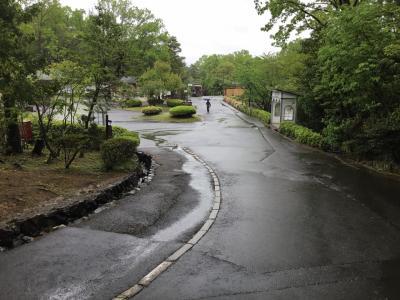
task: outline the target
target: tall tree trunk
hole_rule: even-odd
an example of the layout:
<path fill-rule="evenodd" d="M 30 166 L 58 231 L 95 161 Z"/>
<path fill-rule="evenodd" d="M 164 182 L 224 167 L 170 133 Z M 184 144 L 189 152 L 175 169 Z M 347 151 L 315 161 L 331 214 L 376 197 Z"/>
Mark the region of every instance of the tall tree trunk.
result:
<path fill-rule="evenodd" d="M 49 157 L 47 161 L 48 163 L 58 156 L 58 155 L 51 145 L 50 145 L 47 133 L 48 133 L 49 127 L 50 126 L 45 126 L 42 112 L 40 110 L 40 106 L 36 104 L 35 104 L 38 114 L 38 122 L 40 131 L 40 135 L 42 142 L 46 147 L 49 151 Z"/>
<path fill-rule="evenodd" d="M 7 153 L 22 153 L 23 149 L 22 150 L 21 139 L 18 123 L 18 117 L 15 111 L 15 102 L 12 97 L 13 96 L 7 95 L 3 95 L 4 105 L 4 114 L 6 122 L 6 127 L 7 149 Z"/>
<path fill-rule="evenodd" d="M 95 105 L 97 104 L 98 96 L 100 92 L 100 89 L 97 84 L 96 87 L 96 88 L 94 93 L 92 99 L 89 109 L 88 113 L 87 118 L 85 121 L 85 128 L 87 129 L 89 128 L 90 120 L 92 116 L 94 108 Z"/>

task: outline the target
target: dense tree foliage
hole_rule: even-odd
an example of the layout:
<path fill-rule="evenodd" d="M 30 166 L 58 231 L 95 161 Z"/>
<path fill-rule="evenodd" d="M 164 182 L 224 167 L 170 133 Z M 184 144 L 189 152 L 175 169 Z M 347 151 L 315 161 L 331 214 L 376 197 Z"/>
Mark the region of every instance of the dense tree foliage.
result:
<path fill-rule="evenodd" d="M 161 61 L 157 61 L 152 69 L 150 69 L 143 74 L 140 79 L 141 86 L 144 93 L 151 99 L 158 99 L 162 97 L 166 92 L 171 91 L 177 91 L 181 89 L 183 85 L 181 78 L 176 74 L 172 72 L 170 64 Z"/>
<path fill-rule="evenodd" d="M 288 45 L 278 54 L 271 54 L 260 57 L 254 57 L 246 50 L 239 51 L 232 54 L 204 56 L 188 69 L 194 80 L 200 81 L 208 94 L 222 94 L 225 87 L 239 86 L 245 89 L 245 98 L 251 105 L 258 106 L 267 110 L 270 110 L 270 97 L 272 89 L 277 88 L 293 91 L 297 91 L 297 79 L 295 75 L 302 71 L 304 66 L 305 55 L 299 52 L 300 46 L 300 42 L 295 42 Z"/>
<path fill-rule="evenodd" d="M 371 0 L 357 1 L 353 0 L 341 1 L 282 1 L 278 0 L 264 1 L 255 0 L 255 4 L 259 13 L 269 12 L 272 17 L 264 30 L 276 29 L 275 39 L 278 45 L 286 45 L 293 31 L 310 30 L 310 37 L 300 41 L 297 51 L 301 57 L 298 62 L 304 65 L 293 74 L 293 88 L 301 94 L 299 118 L 303 124 L 323 133 L 326 148 L 351 153 L 362 159 L 400 162 L 400 120 L 399 116 L 400 106 L 400 32 L 400 1 L 375 1 Z"/>
<path fill-rule="evenodd" d="M 12 0 L 6 0 L 0 2 L 0 95 L 1 99 L 0 106 L 0 132 L 2 135 L 0 138 L 0 146 L 8 152 L 18 153 L 22 151 L 18 127 L 18 106 L 22 101 L 26 83 L 26 77 L 28 73 L 28 67 L 27 58 L 25 50 L 25 41 L 20 26 L 23 22 L 27 20 L 30 14 L 30 10 L 24 11 L 16 1 Z M 2 138 L 5 136 L 9 137 L 6 139 Z"/>
<path fill-rule="evenodd" d="M 61 5 L 58 0 L 38 0 L 34 1 L 12 0 L 4 0 L 0 4 L 0 150 L 15 153 L 22 152 L 18 126 L 26 104 L 36 106 L 40 136 L 39 143 L 44 144 L 52 157 L 59 156 L 58 141 L 50 141 L 48 134 L 56 117 L 63 119 L 65 131 L 60 134 L 68 134 L 68 127 L 76 122 L 77 109 L 78 105 L 86 107 L 86 115 L 82 118 L 85 129 L 89 129 L 95 111 L 104 111 L 115 96 L 119 93 L 125 97 L 133 90 L 120 80 L 124 77 L 138 78 L 145 74 L 166 69 L 168 74 L 157 74 L 162 80 L 162 93 L 167 89 L 174 91 L 182 87 L 181 79 L 185 74 L 186 70 L 179 42 L 167 32 L 162 21 L 154 16 L 149 10 L 136 7 L 127 0 L 98 0 L 94 10 L 89 13 Z"/>

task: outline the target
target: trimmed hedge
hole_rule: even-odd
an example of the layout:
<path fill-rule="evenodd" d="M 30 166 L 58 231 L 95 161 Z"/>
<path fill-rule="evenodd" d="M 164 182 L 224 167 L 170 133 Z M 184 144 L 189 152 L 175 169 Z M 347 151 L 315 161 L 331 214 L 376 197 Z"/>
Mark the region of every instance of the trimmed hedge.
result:
<path fill-rule="evenodd" d="M 113 126 L 113 138 L 121 138 L 130 139 L 135 143 L 136 147 L 139 146 L 140 142 L 140 138 L 138 133 L 136 132 L 130 131 L 127 129 L 121 127 Z"/>
<path fill-rule="evenodd" d="M 170 107 L 182 106 L 184 104 L 184 100 L 176 99 L 168 99 L 167 102 L 167 106 Z"/>
<path fill-rule="evenodd" d="M 270 123 L 271 118 L 271 114 L 265 110 L 254 108 L 249 107 L 240 101 L 227 97 L 225 97 L 224 100 L 225 102 L 234 107 L 238 110 L 263 122 L 264 125 L 269 125 Z"/>
<path fill-rule="evenodd" d="M 309 146 L 321 148 L 323 145 L 323 138 L 321 134 L 315 132 L 310 129 L 294 123 L 290 122 L 282 122 L 279 129 L 280 133 L 293 139 L 300 143 L 309 145 Z M 266 126 L 270 123 L 271 117 L 270 113 L 261 109 L 251 108 L 239 101 L 225 96 L 224 101 L 237 109 L 242 112 L 248 115 L 256 118 L 263 122 Z"/>
<path fill-rule="evenodd" d="M 125 136 L 129 135 L 134 137 L 138 139 L 139 138 L 139 134 L 137 132 L 131 131 L 125 128 L 117 126 L 113 126 L 113 135 L 114 139 L 116 137 Z"/>
<path fill-rule="evenodd" d="M 101 149 L 101 157 L 106 168 L 109 170 L 118 165 L 120 165 L 134 158 L 136 154 L 137 145 L 134 140 L 130 137 L 117 137 L 119 138 L 114 138 L 107 140 L 102 144 Z"/>
<path fill-rule="evenodd" d="M 323 142 L 323 138 L 321 134 L 315 132 L 310 129 L 294 123 L 290 122 L 283 122 L 280 126 L 279 130 L 282 134 L 287 136 L 295 140 L 300 143 L 309 145 L 309 146 L 321 148 Z"/>
<path fill-rule="evenodd" d="M 169 111 L 172 117 L 192 117 L 195 113 L 196 115 L 196 109 L 192 106 L 178 106 L 171 108 L 170 111 Z"/>
<path fill-rule="evenodd" d="M 135 107 L 141 107 L 142 105 L 142 101 L 137 99 L 129 99 L 124 102 L 125 107 L 130 107 L 128 108 Z"/>
<path fill-rule="evenodd" d="M 153 106 L 149 106 L 147 107 L 146 107 L 142 109 L 142 113 L 145 115 L 156 115 L 161 113 L 162 112 L 162 108 L 161 107 Z"/>

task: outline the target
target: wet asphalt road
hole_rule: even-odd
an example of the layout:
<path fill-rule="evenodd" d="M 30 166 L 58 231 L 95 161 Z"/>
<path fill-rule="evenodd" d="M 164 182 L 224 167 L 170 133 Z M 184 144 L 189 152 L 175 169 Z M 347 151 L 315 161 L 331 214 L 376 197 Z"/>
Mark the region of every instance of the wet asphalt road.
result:
<path fill-rule="evenodd" d="M 155 132 L 172 144 L 176 143 L 190 148 L 197 153 L 215 169 L 221 180 L 223 201 L 222 209 L 211 231 L 188 253 L 150 286 L 138 295 L 139 299 L 400 299 L 400 182 L 396 179 L 386 177 L 358 167 L 344 165 L 333 157 L 312 149 L 298 145 L 263 127 L 258 123 L 222 104 L 221 98 L 214 98 L 210 115 L 205 114 L 205 105 L 199 100 L 193 100 L 204 117 L 203 122 L 190 125 L 175 125 L 120 123 L 127 127 L 145 132 Z"/>
<path fill-rule="evenodd" d="M 183 155 L 183 150 L 151 147 L 152 143 L 147 143 L 146 152 L 151 153 L 158 164 L 151 184 L 143 187 L 133 195 L 128 194 L 113 205 L 85 219 L 79 220 L 65 228 L 57 230 L 34 241 L 0 254 L 0 300 L 49 299 L 111 299 L 139 280 L 161 261 L 169 256 L 189 239 L 207 216 L 212 203 L 211 183 L 206 169 L 191 157 Z"/>
<path fill-rule="evenodd" d="M 200 99 L 193 99 L 204 121 L 192 124 L 167 124 L 131 122 L 131 113 L 115 111 L 110 114 L 114 124 L 137 130 L 164 146 L 178 144 L 192 149 L 216 170 L 221 182 L 223 202 L 218 218 L 211 229 L 197 245 L 137 296 L 137 299 L 400 299 L 400 182 L 360 168 L 344 165 L 332 157 L 309 148 L 298 145 L 265 128 L 257 122 L 223 105 L 220 98 L 213 98 L 210 115 L 205 114 L 205 105 Z M 110 210 L 104 213 L 105 219 L 98 215 L 85 226 L 72 226 L 47 236 L 40 240 L 5 253 L 0 254 L 0 299 L 107 299 L 133 284 L 181 244 L 189 233 L 182 228 L 196 226 L 186 223 L 201 197 L 201 189 L 196 193 L 192 182 L 177 205 L 179 215 L 171 214 L 150 228 L 145 236 L 136 236 L 124 231 L 109 232 L 103 229 L 113 220 L 121 221 Z M 120 209 L 115 208 L 121 217 L 127 211 L 124 202 Z M 155 142 L 143 140 L 143 147 L 153 147 Z M 206 181 L 196 183 L 207 190 Z M 200 178 L 206 175 L 200 173 L 195 176 Z M 178 237 L 172 233 L 181 230 Z M 172 193 L 173 187 L 165 188 Z"/>

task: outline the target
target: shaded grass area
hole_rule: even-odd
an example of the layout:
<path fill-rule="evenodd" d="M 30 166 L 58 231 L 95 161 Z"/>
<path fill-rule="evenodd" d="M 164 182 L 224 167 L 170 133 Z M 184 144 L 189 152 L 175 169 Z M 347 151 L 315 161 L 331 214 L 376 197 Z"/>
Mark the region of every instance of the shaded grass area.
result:
<path fill-rule="evenodd" d="M 85 153 L 84 158 L 77 158 L 68 170 L 64 169 L 64 164 L 62 160 L 57 160 L 50 164 L 46 164 L 46 156 L 36 157 L 32 157 L 27 149 L 26 153 L 13 156 L 0 156 L 0 222 L 7 222 L 18 216 L 40 212 L 43 207 L 62 205 L 67 198 L 79 194 L 84 194 L 92 192 L 98 188 L 104 187 L 124 177 L 137 168 L 138 164 L 137 158 L 127 163 L 110 172 L 106 172 L 100 157 L 100 153 L 96 152 Z"/>
<path fill-rule="evenodd" d="M 38 172 L 43 171 L 54 171 L 65 174 L 81 174 L 96 175 L 107 174 L 109 175 L 113 173 L 128 172 L 134 170 L 137 166 L 137 160 L 130 161 L 126 164 L 117 167 L 112 171 L 106 171 L 101 160 L 100 152 L 86 152 L 83 157 L 77 157 L 69 169 L 64 169 L 64 162 L 61 157 L 55 160 L 50 163 L 46 163 L 47 159 L 47 154 L 45 151 L 44 155 L 39 157 L 31 155 L 29 150 L 22 154 L 9 156 L 0 155 L 0 170 L 13 170 L 36 171 Z"/>

